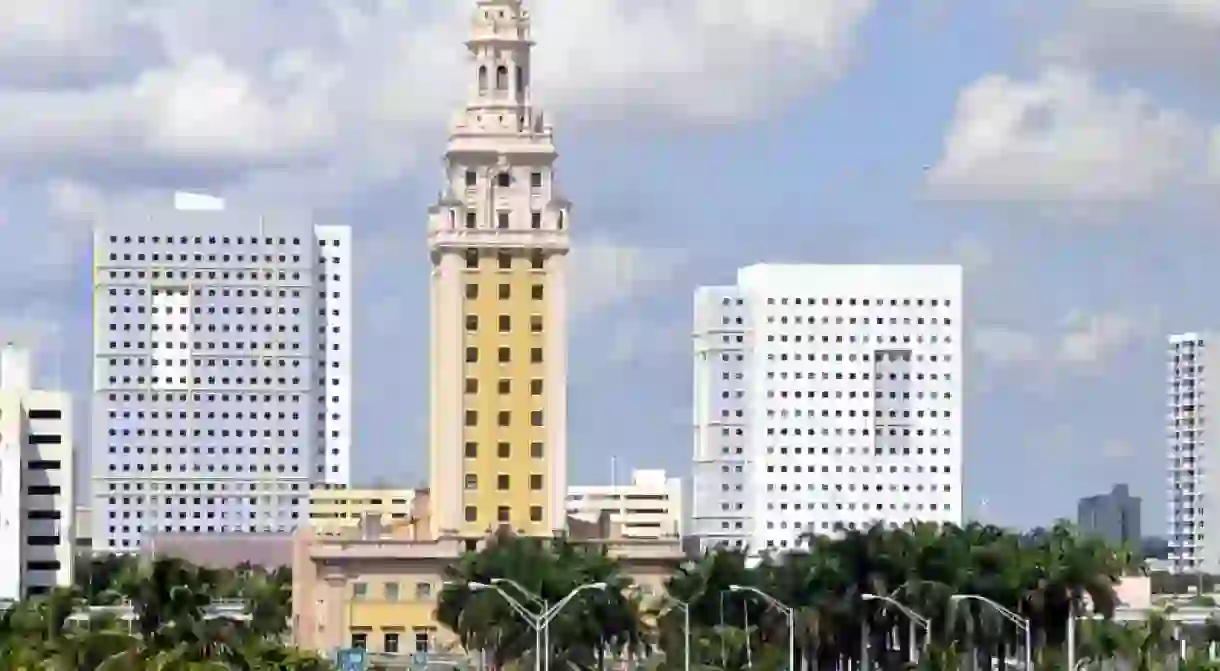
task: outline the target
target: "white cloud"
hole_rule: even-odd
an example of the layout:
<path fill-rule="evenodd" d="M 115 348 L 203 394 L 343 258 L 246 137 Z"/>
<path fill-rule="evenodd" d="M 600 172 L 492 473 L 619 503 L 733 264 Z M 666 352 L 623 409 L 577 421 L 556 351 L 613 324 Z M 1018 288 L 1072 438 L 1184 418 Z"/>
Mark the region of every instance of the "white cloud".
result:
<path fill-rule="evenodd" d="M 339 166 L 368 179 L 387 179 L 413 163 L 420 144 L 444 135 L 443 123 L 465 93 L 464 39 L 474 1 L 409 3 L 392 0 L 334 0 L 287 9 L 246 0 L 150 0 L 137 6 L 118 0 L 19 0 L 19 10 L 0 13 L 0 106 L 7 122 L 0 126 L 0 171 L 85 171 L 88 178 L 118 167 L 218 170 L 215 180 L 258 183 L 263 169 L 278 179 L 297 169 L 305 180 L 342 180 L 324 166 Z M 768 110 L 841 75 L 849 63 L 856 30 L 873 9 L 873 0 L 777 0 L 745 4 L 732 0 L 687 0 L 643 5 L 627 0 L 534 0 L 535 72 L 542 102 L 564 112 L 622 119 L 633 114 L 706 121 L 738 120 Z M 138 32 L 156 47 L 123 53 L 123 39 Z M 97 71 L 85 80 L 60 81 L 61 74 L 90 62 Z M 120 68 L 116 57 L 138 54 L 151 61 Z"/>
<path fill-rule="evenodd" d="M 1088 74 L 1052 67 L 1032 81 L 1022 82 L 1003 75 L 989 74 L 961 92 L 939 162 L 927 174 L 931 194 L 947 198 L 1065 202 L 1127 201 L 1149 198 L 1201 168 L 1205 159 L 1199 150 L 1206 131 L 1186 115 L 1157 107 L 1138 90 L 1106 91 L 1099 88 Z"/>
<path fill-rule="evenodd" d="M 1114 310 L 1092 313 L 1073 311 L 1058 321 L 1053 332 L 1041 334 L 1004 326 L 982 325 L 971 330 L 972 348 L 983 359 L 995 365 L 1024 365 L 1032 370 L 1067 369 L 1079 372 L 1093 372 L 1099 370 L 1117 355 L 1131 347 L 1161 336 L 1159 311 L 1153 309 Z"/>
<path fill-rule="evenodd" d="M 1193 85 L 1220 92 L 1220 0 L 1073 0 L 1068 5 L 1064 24 L 1040 45 L 1040 55 L 1047 60 L 1107 71 L 1155 75 L 1166 74 L 1177 76 Z"/>
<path fill-rule="evenodd" d="M 633 298 L 644 288 L 671 280 L 686 261 L 686 253 L 680 250 L 634 247 L 619 244 L 603 237 L 578 241 L 569 255 L 570 288 L 568 294 L 569 312 L 575 318 L 586 316 Z"/>

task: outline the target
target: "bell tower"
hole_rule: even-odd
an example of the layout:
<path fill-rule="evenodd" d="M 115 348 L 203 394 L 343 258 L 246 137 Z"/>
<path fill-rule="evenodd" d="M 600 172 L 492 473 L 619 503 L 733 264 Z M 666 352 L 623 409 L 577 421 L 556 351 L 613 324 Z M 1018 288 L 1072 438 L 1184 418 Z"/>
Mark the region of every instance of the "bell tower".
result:
<path fill-rule="evenodd" d="M 454 116 L 444 161 L 444 189 L 429 213 L 428 236 L 431 261 L 431 347 L 430 470 L 433 534 L 475 538 L 503 526 L 523 535 L 551 535 L 565 528 L 567 339 L 566 288 L 570 205 L 556 189 L 554 166 L 557 157 L 551 127 L 540 110 L 532 107 L 530 16 L 520 0 L 477 0 L 467 43 L 467 103 Z"/>

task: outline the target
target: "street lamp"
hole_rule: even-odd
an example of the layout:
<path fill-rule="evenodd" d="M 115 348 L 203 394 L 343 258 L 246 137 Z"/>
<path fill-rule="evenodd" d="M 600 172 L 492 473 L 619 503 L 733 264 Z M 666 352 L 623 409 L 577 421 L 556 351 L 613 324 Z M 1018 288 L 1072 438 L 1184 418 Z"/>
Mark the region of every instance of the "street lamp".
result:
<path fill-rule="evenodd" d="M 494 585 L 499 585 L 506 584 L 514 588 L 532 602 L 540 606 L 540 612 L 545 612 L 549 606 L 545 599 L 539 595 L 527 589 L 517 581 L 506 578 L 495 578 L 490 581 Z M 544 671 L 549 669 L 549 656 L 550 652 L 549 637 L 549 627 L 543 627 L 542 638 L 543 649 L 546 651 L 543 657 L 543 667 Z"/>
<path fill-rule="evenodd" d="M 671 605 L 662 610 L 658 615 L 659 618 L 676 608 L 681 610 L 683 614 L 684 644 L 684 671 L 690 671 L 691 667 L 691 637 L 690 614 L 690 607 L 689 603 L 676 599 L 671 598 Z"/>
<path fill-rule="evenodd" d="M 1028 619 L 1008 609 L 996 602 L 980 595 L 956 594 L 949 597 L 950 607 L 962 601 L 977 601 L 988 605 L 1024 631 L 1025 645 L 1025 665 L 1026 671 L 1033 671 L 1032 663 L 1031 628 Z"/>
<path fill-rule="evenodd" d="M 880 601 L 887 605 L 893 606 L 907 617 L 910 621 L 909 634 L 909 662 L 916 663 L 916 625 L 923 627 L 925 631 L 925 646 L 931 637 L 931 620 L 907 607 L 890 596 L 871 594 L 862 594 L 862 599 L 867 602 L 874 601 Z M 864 651 L 867 656 L 867 618 L 861 623 L 864 630 Z M 867 666 L 867 658 L 864 665 Z"/>
<path fill-rule="evenodd" d="M 603 582 L 597 582 L 578 586 L 552 607 L 535 614 L 525 607 L 496 584 L 492 584 L 477 582 L 468 582 L 467 587 L 472 591 L 492 591 L 501 596 L 517 614 L 521 616 L 535 631 L 535 671 L 542 671 L 542 635 L 547 629 L 550 623 L 557 615 L 575 596 L 584 591 L 596 589 L 603 590 L 607 588 L 607 584 Z"/>
<path fill-rule="evenodd" d="M 789 671 L 796 671 L 795 660 L 795 610 L 772 596 L 754 587 L 738 585 L 730 585 L 729 592 L 749 592 L 761 598 L 786 616 L 789 630 Z"/>

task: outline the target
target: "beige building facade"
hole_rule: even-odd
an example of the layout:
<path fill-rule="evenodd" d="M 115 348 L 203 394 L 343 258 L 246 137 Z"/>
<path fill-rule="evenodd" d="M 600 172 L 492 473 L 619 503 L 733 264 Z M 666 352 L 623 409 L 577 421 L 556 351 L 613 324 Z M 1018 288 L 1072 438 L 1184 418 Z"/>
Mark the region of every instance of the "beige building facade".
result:
<path fill-rule="evenodd" d="M 567 515 L 580 519 L 595 519 L 604 512 L 609 514 L 612 521 L 621 526 L 623 536 L 629 538 L 676 538 L 682 536 L 682 488 L 680 479 L 668 477 L 664 470 L 634 470 L 628 483 L 590 486 L 569 486 L 566 504 Z"/>
<path fill-rule="evenodd" d="M 416 490 L 407 488 L 350 488 L 339 485 L 314 485 L 309 494 L 309 522 L 314 532 L 319 535 L 338 535 L 344 531 L 357 528 L 362 518 L 366 516 L 375 516 L 384 527 L 408 520 L 412 514 Z"/>

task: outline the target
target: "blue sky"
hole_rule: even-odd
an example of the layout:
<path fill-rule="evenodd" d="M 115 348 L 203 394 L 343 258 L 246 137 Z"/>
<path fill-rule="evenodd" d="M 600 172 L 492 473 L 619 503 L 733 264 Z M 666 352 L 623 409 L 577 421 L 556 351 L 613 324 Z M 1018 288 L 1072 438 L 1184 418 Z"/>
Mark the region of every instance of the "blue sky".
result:
<path fill-rule="evenodd" d="M 1214 256 L 1220 191 L 1220 0 L 1065 0 L 1060 3 L 834 0 L 676 0 L 646 5 L 628 0 L 534 0 L 538 94 L 558 125 L 560 184 L 575 205 L 570 444 L 573 483 L 604 482 L 612 454 L 622 470 L 661 467 L 686 477 L 690 455 L 690 323 L 693 288 L 732 281 L 736 267 L 757 262 L 954 262 L 966 266 L 969 359 L 966 419 L 968 509 L 990 521 L 1031 526 L 1073 513 L 1075 499 L 1126 481 L 1145 498 L 1145 530 L 1164 527 L 1164 334 L 1220 327 Z M 424 212 L 436 194 L 447 119 L 465 92 L 461 39 L 472 0 L 330 0 L 286 9 L 272 0 L 18 0 L 18 10 L 0 18 L 0 301 L 0 333 L 39 345 L 44 378 L 84 393 L 89 385 L 89 226 L 94 222 L 144 215 L 176 188 L 210 191 L 246 205 L 312 209 L 321 221 L 351 224 L 357 234 L 357 391 L 355 473 L 362 482 L 421 483 L 426 475 L 427 277 Z"/>

